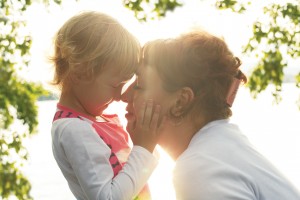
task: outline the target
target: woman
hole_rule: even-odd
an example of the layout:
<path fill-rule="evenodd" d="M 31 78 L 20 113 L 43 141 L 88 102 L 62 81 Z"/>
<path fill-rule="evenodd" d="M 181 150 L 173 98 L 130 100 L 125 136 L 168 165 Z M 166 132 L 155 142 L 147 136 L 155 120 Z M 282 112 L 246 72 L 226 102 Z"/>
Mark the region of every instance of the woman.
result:
<path fill-rule="evenodd" d="M 247 82 L 246 76 L 239 69 L 241 64 L 240 60 L 232 54 L 223 40 L 205 32 L 192 32 L 174 39 L 153 41 L 146 44 L 143 49 L 142 65 L 138 71 L 136 81 L 123 96 L 123 101 L 128 102 L 126 117 L 128 121 L 127 130 L 134 129 L 136 112 L 140 107 L 145 98 L 153 98 L 154 104 L 160 104 L 162 113 L 168 118 L 163 125 L 163 132 L 159 139 L 159 144 L 176 162 L 173 179 L 177 199 L 226 200 L 240 199 L 247 200 L 300 200 L 299 192 L 262 155 L 253 148 L 247 139 L 241 132 L 237 125 L 231 123 L 229 119 L 232 114 L 230 109 L 240 82 Z"/>

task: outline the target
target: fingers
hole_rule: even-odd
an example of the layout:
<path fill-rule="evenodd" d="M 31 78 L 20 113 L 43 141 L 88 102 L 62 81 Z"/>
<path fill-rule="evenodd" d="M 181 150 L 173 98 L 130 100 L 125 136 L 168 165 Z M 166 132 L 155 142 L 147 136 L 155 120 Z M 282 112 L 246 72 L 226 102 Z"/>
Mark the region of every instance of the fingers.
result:
<path fill-rule="evenodd" d="M 153 109 L 153 101 L 154 100 L 150 99 L 147 101 L 146 108 L 144 115 L 143 124 L 148 125 L 150 125 L 152 117 Z"/>
<path fill-rule="evenodd" d="M 138 122 L 139 120 L 139 123 L 137 124 L 143 125 L 144 119 L 145 114 L 146 102 L 143 102 L 140 108 L 139 114 L 137 115 L 139 115 L 137 119 Z"/>
<path fill-rule="evenodd" d="M 158 125 L 160 113 L 161 108 L 160 105 L 156 105 L 155 108 L 152 118 L 151 122 L 150 123 L 150 128 L 152 129 L 156 129 Z"/>
<path fill-rule="evenodd" d="M 141 111 L 139 113 L 139 124 L 152 129 L 157 128 L 160 112 L 160 105 L 156 105 L 154 108 L 154 104 L 152 99 L 150 99 L 146 101 L 148 102 L 144 102 L 141 107 Z"/>

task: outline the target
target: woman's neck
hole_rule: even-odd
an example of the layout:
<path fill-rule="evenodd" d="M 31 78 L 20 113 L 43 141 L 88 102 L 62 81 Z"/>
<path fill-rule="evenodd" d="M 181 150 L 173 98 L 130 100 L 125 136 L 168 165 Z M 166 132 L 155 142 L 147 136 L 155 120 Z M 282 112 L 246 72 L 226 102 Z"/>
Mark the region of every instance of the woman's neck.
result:
<path fill-rule="evenodd" d="M 187 120 L 185 121 L 179 125 L 168 125 L 168 127 L 164 128 L 165 132 L 161 137 L 159 143 L 159 144 L 169 155 L 173 160 L 177 160 L 178 157 L 187 149 L 189 144 L 193 137 L 202 126 L 201 127 L 197 126 L 197 127 L 193 124 L 191 120 Z"/>

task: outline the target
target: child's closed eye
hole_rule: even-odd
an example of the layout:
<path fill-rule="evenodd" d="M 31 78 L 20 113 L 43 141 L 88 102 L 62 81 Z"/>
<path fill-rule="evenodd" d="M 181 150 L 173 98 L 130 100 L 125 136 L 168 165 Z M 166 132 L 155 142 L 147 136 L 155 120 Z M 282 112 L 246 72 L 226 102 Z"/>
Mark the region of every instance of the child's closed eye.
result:
<path fill-rule="evenodd" d="M 112 84 L 111 87 L 115 89 L 123 87 L 125 83 L 122 83 L 118 84 Z"/>
<path fill-rule="evenodd" d="M 111 85 L 111 87 L 116 89 L 117 88 L 119 87 L 117 86 Z"/>

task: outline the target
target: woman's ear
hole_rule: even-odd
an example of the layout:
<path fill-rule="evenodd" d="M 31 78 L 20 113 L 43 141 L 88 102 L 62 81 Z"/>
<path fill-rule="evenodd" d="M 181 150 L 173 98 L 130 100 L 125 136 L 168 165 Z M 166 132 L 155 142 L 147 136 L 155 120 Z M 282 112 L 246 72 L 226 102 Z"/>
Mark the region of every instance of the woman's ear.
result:
<path fill-rule="evenodd" d="M 173 105 L 170 111 L 171 111 L 171 115 L 175 117 L 179 117 L 182 116 L 189 107 L 191 103 L 194 99 L 194 93 L 192 89 L 188 87 L 183 87 L 185 88 L 182 88 L 176 92 L 176 96 L 175 105 Z"/>

